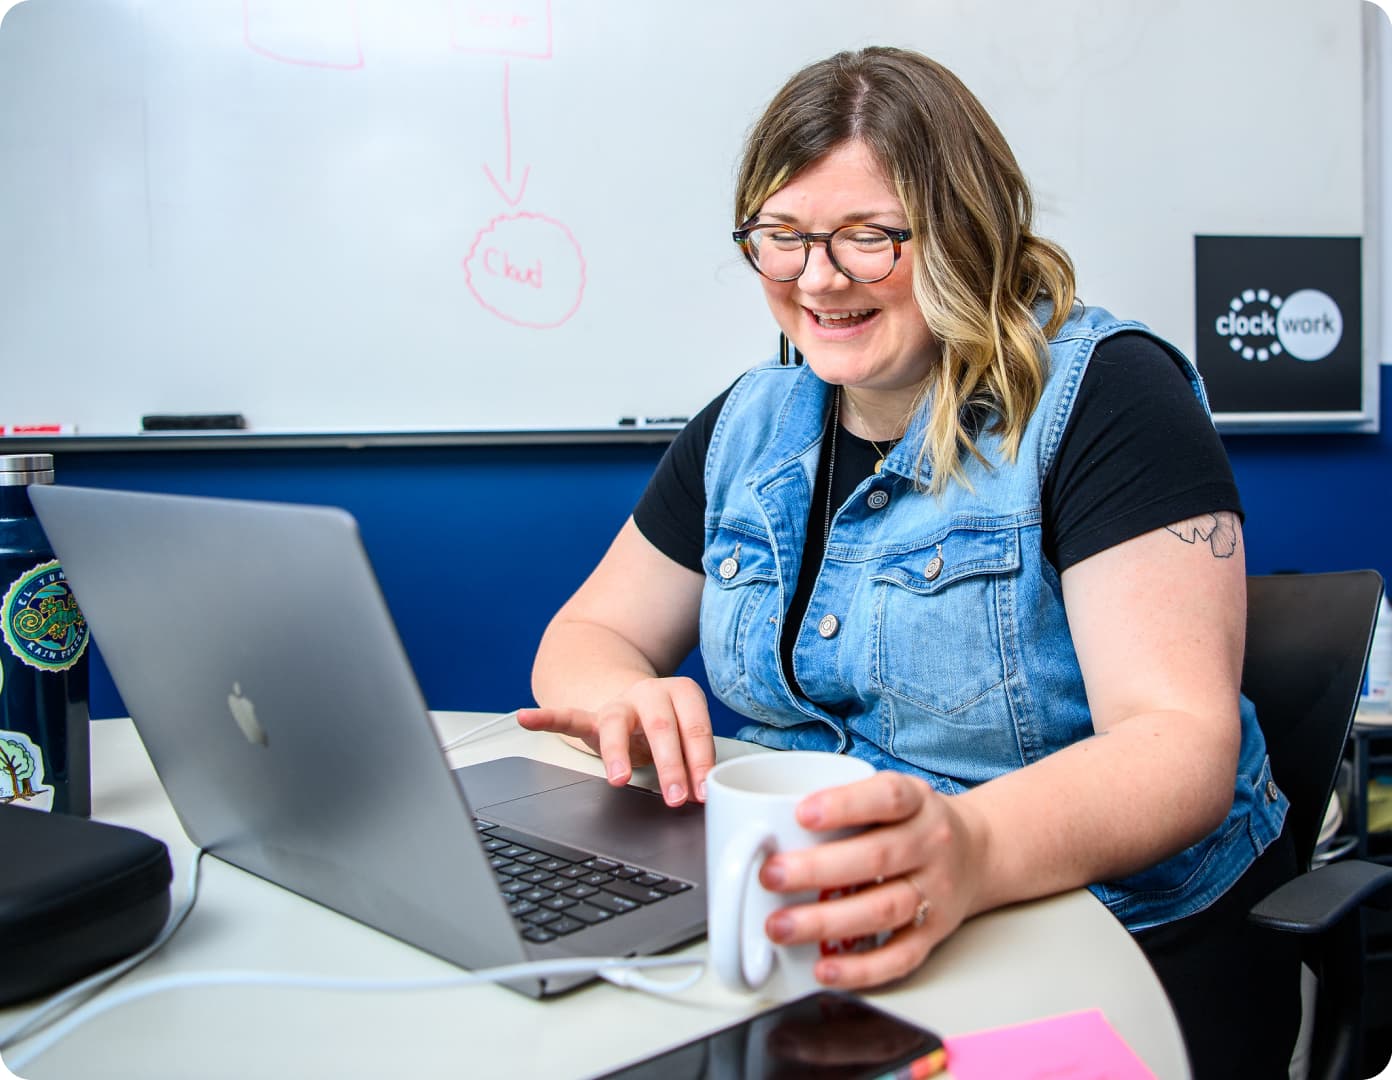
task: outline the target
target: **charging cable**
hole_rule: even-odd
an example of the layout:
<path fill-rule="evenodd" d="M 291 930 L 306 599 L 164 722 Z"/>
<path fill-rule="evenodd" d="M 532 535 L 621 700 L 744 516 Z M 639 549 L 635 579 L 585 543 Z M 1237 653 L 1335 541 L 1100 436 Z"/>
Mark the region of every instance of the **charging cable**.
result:
<path fill-rule="evenodd" d="M 704 974 L 704 958 L 671 956 L 560 958 L 528 962 L 425 978 L 393 979 L 352 978 L 244 971 L 189 972 L 156 977 L 78 1006 L 77 1000 L 94 994 L 136 966 L 162 947 L 182 924 L 194 906 L 199 888 L 199 872 L 204 851 L 200 849 L 193 857 L 186 900 L 151 944 L 124 960 L 73 985 L 11 1029 L 0 1034 L 0 1052 L 45 1032 L 8 1061 L 8 1067 L 16 1073 L 79 1027 L 111 1009 L 170 990 L 223 986 L 249 986 L 363 992 L 435 990 L 514 980 L 578 974 L 595 974 L 616 986 L 659 995 L 672 995 L 691 989 Z M 653 979 L 642 973 L 646 968 L 694 967 L 696 971 L 677 979 Z"/>
<path fill-rule="evenodd" d="M 343 978 L 233 970 L 183 973 L 153 978 L 83 1005 L 52 1026 L 43 1035 L 10 1060 L 9 1068 L 19 1071 L 85 1023 L 113 1009 L 166 991 L 210 987 L 236 986 L 359 992 L 418 991 L 445 989 L 528 978 L 593 973 L 618 986 L 635 988 L 644 992 L 669 995 L 691 988 L 701 977 L 705 964 L 703 958 L 661 957 L 584 957 L 525 962 L 445 976 L 410 979 Z M 681 979 L 655 980 L 643 975 L 639 968 L 694 967 L 697 971 Z"/>
<path fill-rule="evenodd" d="M 485 732 L 490 730 L 507 721 L 515 720 L 517 714 L 515 710 L 486 721 L 457 736 L 442 746 L 442 750 L 447 753 L 468 742 Z"/>

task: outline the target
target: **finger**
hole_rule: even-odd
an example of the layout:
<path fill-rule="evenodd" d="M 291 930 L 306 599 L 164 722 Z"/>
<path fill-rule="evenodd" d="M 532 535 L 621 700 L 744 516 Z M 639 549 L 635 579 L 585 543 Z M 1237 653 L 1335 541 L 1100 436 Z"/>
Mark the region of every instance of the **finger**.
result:
<path fill-rule="evenodd" d="M 660 792 L 668 806 L 680 806 L 686 802 L 691 790 L 684 757 L 680 729 L 670 692 L 659 684 L 654 684 L 638 696 L 639 721 L 657 772 Z"/>
<path fill-rule="evenodd" d="M 695 797 L 698 801 L 705 802 L 705 777 L 717 762 L 714 736 L 705 695 L 693 680 L 680 680 L 673 686 L 672 699 L 675 707 L 686 771 Z"/>
<path fill-rule="evenodd" d="M 593 736 L 595 727 L 596 714 L 587 710 L 575 708 L 539 707 L 518 710 L 516 715 L 519 725 L 529 730 L 538 731 L 547 731 L 585 738 Z"/>
<path fill-rule="evenodd" d="M 614 703 L 604 708 L 596 715 L 595 732 L 598 753 L 604 764 L 606 777 L 612 786 L 624 786 L 632 777 L 632 759 L 630 751 L 631 737 L 637 723 L 637 717 L 631 706 L 621 703 Z"/>
<path fill-rule="evenodd" d="M 767 889 L 777 892 L 821 891 L 881 880 L 887 881 L 923 864 L 925 848 L 920 831 L 901 824 L 877 827 L 842 839 L 770 855 L 761 867 L 760 881 Z"/>
<path fill-rule="evenodd" d="M 831 942 L 844 946 L 819 960 L 813 971 L 820 983 L 841 988 L 854 988 L 878 985 L 906 976 L 919 967 L 930 952 L 953 928 L 953 924 L 930 905 L 921 921 L 915 918 L 921 901 L 917 890 L 901 877 L 867 889 L 851 897 L 787 908 L 773 914 L 766 924 L 766 932 L 776 942 L 789 944 Z M 891 931 L 878 947 L 864 948 L 864 943 L 887 931 Z M 871 925 L 884 919 L 877 928 Z"/>
<path fill-rule="evenodd" d="M 820 959 L 814 967 L 814 976 L 821 984 L 841 989 L 854 989 L 883 985 L 908 976 L 921 966 L 933 949 L 946 934 L 926 925 L 920 928 L 909 927 L 897 931 L 880 947 L 859 953 L 845 953 Z"/>
<path fill-rule="evenodd" d="M 797 808 L 797 820 L 807 829 L 828 830 L 902 821 L 919 812 L 928 799 L 943 797 L 937 795 L 926 782 L 899 772 L 887 770 L 861 781 L 818 791 L 804 798 Z"/>
<path fill-rule="evenodd" d="M 903 876 L 885 880 L 882 884 L 866 886 L 846 895 L 813 903 L 794 905 L 775 911 L 766 921 L 765 930 L 769 938 L 777 944 L 789 945 L 824 942 L 871 942 L 879 935 L 907 928 L 919 928 L 929 924 L 934 910 L 931 903 L 924 903 L 918 889 Z M 921 907 L 923 918 L 918 918 Z"/>

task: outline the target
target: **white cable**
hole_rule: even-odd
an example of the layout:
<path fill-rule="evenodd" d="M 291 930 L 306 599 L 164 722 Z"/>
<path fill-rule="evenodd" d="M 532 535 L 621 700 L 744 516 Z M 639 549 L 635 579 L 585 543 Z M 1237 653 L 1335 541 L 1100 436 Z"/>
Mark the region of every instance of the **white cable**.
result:
<path fill-rule="evenodd" d="M 191 912 L 198 895 L 203 849 L 198 850 L 191 861 L 187 898 L 151 943 L 133 955 L 73 985 L 0 1036 L 0 1051 L 49 1030 L 6 1064 L 17 1072 L 80 1026 L 110 1009 L 171 989 L 235 985 L 346 991 L 425 990 L 457 987 L 525 978 L 594 973 L 617 986 L 660 995 L 678 994 L 694 985 L 703 973 L 704 959 L 684 957 L 580 957 L 528 962 L 437 977 L 406 979 L 348 978 L 248 971 L 192 972 L 157 977 L 76 1007 L 77 999 L 94 994 L 148 958 L 167 942 Z M 696 967 L 694 974 L 676 980 L 655 980 L 642 975 L 639 968 Z"/>
<path fill-rule="evenodd" d="M 504 722 L 516 718 L 516 709 L 512 712 L 503 714 L 480 724 L 472 728 L 468 731 L 452 739 L 441 747 L 443 751 L 448 752 L 460 746 L 486 731 L 491 729 Z"/>
<path fill-rule="evenodd" d="M 527 962 L 443 976 L 402 979 L 351 978 L 244 971 L 190 972 L 157 977 L 83 1005 L 56 1024 L 8 1063 L 11 1070 L 20 1070 L 83 1024 L 109 1010 L 169 990 L 222 986 L 250 986 L 343 991 L 414 991 L 455 988 L 487 982 L 503 982 L 514 979 L 595 973 L 618 986 L 631 986 L 651 993 L 672 994 L 691 987 L 699 978 L 705 962 L 699 957 L 603 957 L 569 958 Z M 633 969 L 695 965 L 698 969 L 694 976 L 679 980 L 659 981 L 645 978 Z"/>
<path fill-rule="evenodd" d="M 643 975 L 640 968 L 660 966 L 652 963 L 638 963 L 631 959 L 620 965 L 598 969 L 596 974 L 613 985 L 623 988 L 632 988 L 659 996 L 669 996 L 691 989 L 700 979 L 704 973 L 704 961 L 692 959 L 686 962 L 697 969 L 690 975 L 681 979 L 667 980 L 656 980 Z M 649 959 L 671 959 L 674 967 L 681 962 L 673 958 L 645 958 Z"/>

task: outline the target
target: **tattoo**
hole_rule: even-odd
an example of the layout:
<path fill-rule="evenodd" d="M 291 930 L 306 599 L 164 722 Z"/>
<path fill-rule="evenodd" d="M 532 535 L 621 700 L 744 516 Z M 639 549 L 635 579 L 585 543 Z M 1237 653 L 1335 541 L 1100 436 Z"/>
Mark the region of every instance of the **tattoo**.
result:
<path fill-rule="evenodd" d="M 1195 544 L 1200 540 L 1207 541 L 1215 558 L 1226 559 L 1236 551 L 1239 538 L 1238 522 L 1235 514 L 1226 510 L 1215 513 L 1205 514 L 1166 526 L 1166 529 L 1186 543 Z"/>

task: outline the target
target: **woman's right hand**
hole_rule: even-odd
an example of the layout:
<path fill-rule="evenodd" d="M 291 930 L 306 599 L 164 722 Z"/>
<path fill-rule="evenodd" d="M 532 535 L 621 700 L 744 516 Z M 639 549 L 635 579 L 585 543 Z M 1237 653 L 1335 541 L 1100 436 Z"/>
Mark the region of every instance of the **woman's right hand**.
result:
<path fill-rule="evenodd" d="M 602 758 L 608 782 L 617 787 L 629 782 L 633 767 L 654 764 L 665 803 L 676 808 L 691 798 L 704 802 L 706 775 L 716 762 L 715 745 L 705 694 L 694 680 L 681 676 L 645 678 L 594 710 L 565 707 L 543 707 L 518 710 L 518 724 L 531 731 L 551 731 L 571 738 Z"/>

